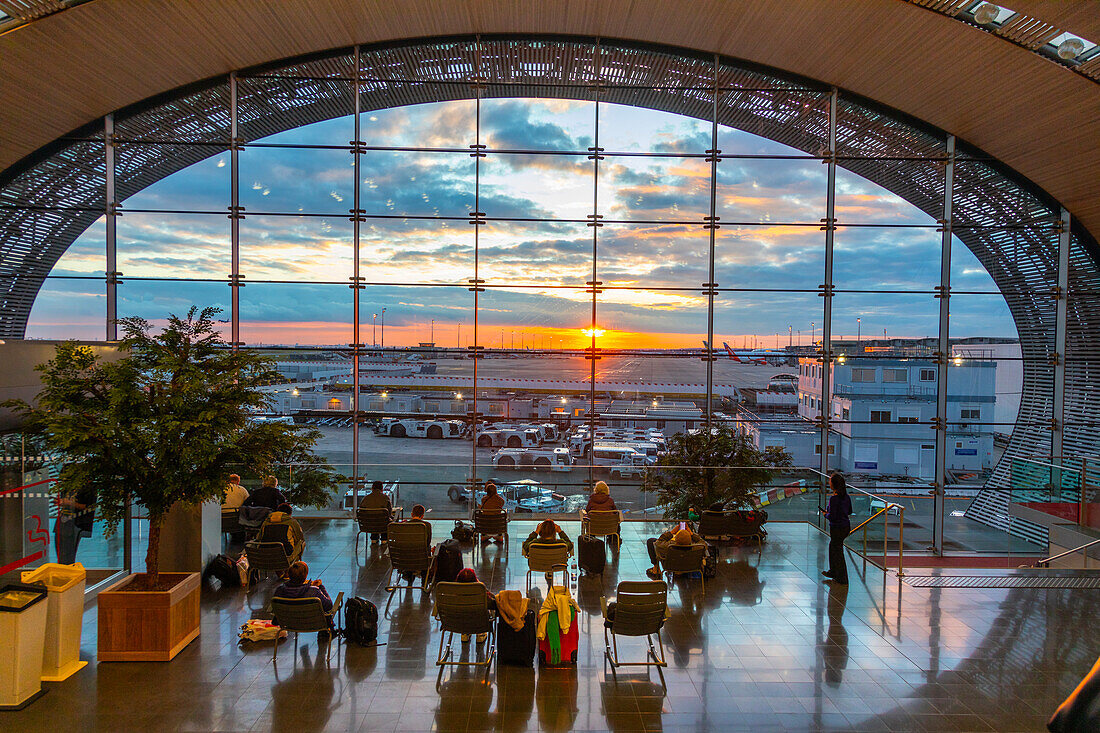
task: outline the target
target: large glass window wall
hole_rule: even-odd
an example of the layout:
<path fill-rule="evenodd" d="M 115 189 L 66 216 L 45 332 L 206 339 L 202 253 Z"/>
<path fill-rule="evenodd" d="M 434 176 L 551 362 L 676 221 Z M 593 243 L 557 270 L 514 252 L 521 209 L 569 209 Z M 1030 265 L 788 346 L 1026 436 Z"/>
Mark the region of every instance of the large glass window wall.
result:
<path fill-rule="evenodd" d="M 998 549 L 1008 528 L 987 517 L 958 517 L 984 485 L 1014 488 L 997 470 L 1018 420 L 1049 427 L 1056 411 L 1055 376 L 1041 365 L 1056 349 L 1057 300 L 1037 297 L 1029 312 L 1047 335 L 1020 339 L 998 282 L 1009 273 L 1032 279 L 1028 247 L 1059 248 L 1058 223 L 1038 204 L 1027 214 L 972 204 L 990 164 L 975 154 L 959 158 L 949 136 L 914 131 L 905 148 L 887 134 L 899 124 L 827 88 L 690 59 L 694 82 L 622 74 L 622 52 L 593 46 L 564 80 L 542 87 L 523 74 L 485 84 L 487 47 L 472 41 L 452 49 L 463 61 L 427 80 L 364 49 L 344 57 L 231 78 L 212 128 L 185 140 L 147 139 L 139 120 L 118 121 L 109 147 L 101 134 L 79 142 L 100 150 L 103 183 L 117 198 L 59 261 L 38 297 L 27 336 L 86 338 L 114 314 L 159 320 L 197 304 L 222 306 L 226 340 L 270 355 L 287 380 L 271 410 L 322 431 L 319 450 L 337 470 L 341 488 L 326 510 L 346 508 L 368 480 L 399 486 L 401 504 L 422 503 L 439 514 L 466 514 L 470 493 L 490 478 L 510 485 L 516 506 L 538 512 L 572 512 L 597 478 L 611 481 L 620 509 L 645 518 L 655 505 L 643 471 L 607 463 L 593 442 L 642 442 L 636 431 L 684 432 L 728 423 L 761 448 L 784 447 L 793 463 L 774 483 L 818 488 L 823 471 L 844 470 L 857 488 L 907 504 L 906 546 L 968 551 Z M 195 157 L 196 163 L 135 193 L 115 177 L 154 153 Z M 817 498 L 797 495 L 768 505 L 775 518 L 816 519 Z M 313 124 L 269 123 L 270 111 L 293 102 Z M 1028 450 L 1050 464 L 1063 460 L 1059 434 Z M 1049 396 L 1020 415 L 1021 397 L 1030 389 Z M 984 235 L 994 229 L 1004 246 L 993 251 Z M 692 116 L 657 111 L 677 105 Z M 77 294 L 88 308 L 68 307 Z"/>

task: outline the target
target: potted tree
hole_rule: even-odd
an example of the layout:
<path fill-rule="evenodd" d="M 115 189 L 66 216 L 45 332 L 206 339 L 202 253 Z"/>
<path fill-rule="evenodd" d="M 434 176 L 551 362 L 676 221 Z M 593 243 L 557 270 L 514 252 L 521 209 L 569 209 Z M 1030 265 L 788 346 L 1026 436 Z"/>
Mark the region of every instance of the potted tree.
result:
<path fill-rule="evenodd" d="M 708 430 L 675 434 L 668 441 L 666 454 L 658 460 L 658 468 L 650 472 L 652 484 L 656 491 L 658 504 L 668 519 L 685 519 L 691 510 L 700 512 L 716 503 L 732 509 L 754 509 L 759 486 L 765 486 L 771 481 L 776 469 L 792 465 L 791 456 L 781 448 L 769 447 L 759 451 L 747 437 L 724 425 L 718 425 Z"/>
<path fill-rule="evenodd" d="M 222 498 L 226 479 L 235 466 L 246 465 L 262 473 L 286 457 L 323 464 L 311 452 L 318 433 L 279 422 L 250 420 L 250 415 L 265 408 L 267 398 L 259 387 L 282 380 L 263 358 L 251 352 L 230 350 L 217 332 L 213 318 L 221 309 L 192 307 L 185 319 L 172 315 L 158 334 L 144 318 L 120 319 L 122 359 L 102 362 L 89 349 L 70 342 L 58 345 L 54 358 L 38 367 L 43 385 L 34 406 L 19 402 L 10 404 L 25 416 L 28 429 L 44 437 L 48 447 L 64 456 L 65 463 L 54 489 L 63 495 L 94 488 L 97 512 L 112 533 L 126 515 L 127 504 L 139 505 L 149 521 L 146 572 L 133 574 L 99 594 L 99 661 L 165 661 L 171 659 L 199 634 L 199 573 L 160 573 L 159 558 L 161 531 L 167 514 L 179 502 L 193 505 Z M 325 479 L 314 476 L 307 494 L 313 504 L 323 502 Z"/>

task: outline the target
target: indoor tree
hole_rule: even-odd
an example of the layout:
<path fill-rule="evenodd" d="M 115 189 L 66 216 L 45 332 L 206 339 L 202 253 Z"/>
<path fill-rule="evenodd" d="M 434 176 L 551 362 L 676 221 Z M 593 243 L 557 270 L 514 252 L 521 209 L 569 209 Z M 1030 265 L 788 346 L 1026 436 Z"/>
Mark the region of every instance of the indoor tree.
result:
<path fill-rule="evenodd" d="M 753 499 L 763 486 L 769 485 L 776 469 L 792 465 L 791 456 L 781 448 L 770 447 L 759 451 L 747 437 L 724 425 L 717 425 L 708 430 L 675 434 L 667 441 L 667 453 L 658 460 L 657 467 L 649 472 L 649 482 L 656 490 L 658 504 L 669 519 L 686 519 L 689 509 L 701 511 L 718 502 L 727 507 L 750 509 L 754 506 Z"/>
<path fill-rule="evenodd" d="M 37 367 L 43 384 L 34 406 L 18 401 L 10 404 L 25 416 L 28 429 L 42 436 L 49 448 L 60 453 L 65 463 L 54 489 L 62 494 L 91 486 L 97 493 L 97 512 L 112 533 L 125 516 L 127 501 L 142 505 L 150 523 L 145 576 L 129 586 L 134 589 L 160 589 L 158 556 L 161 531 L 166 516 L 177 502 L 193 504 L 222 498 L 228 474 L 244 466 L 261 474 L 289 456 L 318 466 L 325 462 L 312 454 L 316 431 L 299 432 L 294 425 L 270 421 L 252 421 L 250 415 L 266 410 L 267 396 L 258 388 L 282 380 L 263 357 L 249 351 L 232 350 L 217 332 L 213 318 L 221 309 L 192 307 L 185 318 L 169 315 L 166 326 L 157 333 L 145 318 L 120 318 L 122 359 L 103 362 L 88 348 L 69 341 L 58 345 L 54 358 Z M 307 496 L 314 503 L 324 503 L 335 482 L 316 475 Z"/>

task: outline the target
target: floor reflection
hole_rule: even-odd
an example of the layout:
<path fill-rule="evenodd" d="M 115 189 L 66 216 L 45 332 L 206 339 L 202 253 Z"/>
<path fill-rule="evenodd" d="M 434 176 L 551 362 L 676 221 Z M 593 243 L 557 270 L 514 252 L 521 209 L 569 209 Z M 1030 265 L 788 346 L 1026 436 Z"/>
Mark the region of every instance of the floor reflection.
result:
<path fill-rule="evenodd" d="M 821 648 L 825 672 L 824 676 L 826 684 L 836 687 L 840 685 L 849 660 L 849 637 L 843 623 L 843 618 L 847 602 L 848 586 L 830 583 L 827 601 L 828 628 L 824 643 Z"/>
<path fill-rule="evenodd" d="M 439 677 L 434 662 L 440 632 L 431 615 L 431 597 L 412 591 L 384 592 L 390 562 L 382 546 L 368 546 L 355 555 L 352 523 L 307 527 L 306 559 L 331 592 L 366 598 L 379 607 L 379 647 L 336 646 L 326 667 L 324 646 L 311 634 L 284 642 L 274 666 L 269 643 L 237 645 L 240 624 L 263 613 L 278 582 L 267 580 L 250 590 L 204 588 L 201 604 L 202 634 L 170 663 L 95 663 L 97 624 L 93 601 L 84 615 L 82 657 L 93 663 L 67 681 L 47 684 L 47 695 L 21 712 L 0 714 L 2 730 L 113 730 L 248 731 L 285 730 L 412 731 L 724 730 L 1037 731 L 1091 666 L 1100 647 L 1099 591 L 1066 589 L 913 588 L 869 565 L 844 589 L 820 581 L 828 537 L 807 525 L 772 523 L 764 548 L 725 548 L 715 579 L 677 581 L 669 592 L 670 615 L 662 631 L 669 664 L 662 676 L 626 667 L 613 676 L 604 663 L 601 598 L 615 596 L 619 580 L 641 580 L 649 563 L 644 541 L 655 528 L 626 522 L 623 548 L 600 575 L 579 577 L 573 594 L 581 607 L 578 667 L 557 669 L 496 666 L 485 681 L 484 671 L 450 668 Z M 467 544 L 463 558 L 494 591 L 524 587 L 525 564 L 514 541 L 508 551 L 492 545 L 474 559 Z M 535 523 L 516 521 L 513 536 L 525 536 Z M 450 523 L 437 523 L 435 542 L 449 536 Z M 566 531 L 575 538 L 577 522 L 564 522 Z"/>

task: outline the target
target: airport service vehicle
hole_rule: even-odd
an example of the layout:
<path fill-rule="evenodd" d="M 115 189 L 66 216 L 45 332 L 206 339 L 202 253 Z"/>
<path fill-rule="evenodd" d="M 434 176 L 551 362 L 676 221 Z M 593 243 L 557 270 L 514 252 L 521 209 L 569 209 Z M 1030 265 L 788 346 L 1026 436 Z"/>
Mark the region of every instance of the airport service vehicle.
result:
<path fill-rule="evenodd" d="M 396 419 L 384 418 L 374 429 L 376 434 L 382 436 L 438 439 L 453 438 L 462 438 L 465 425 L 461 420 L 430 420 Z"/>
<path fill-rule="evenodd" d="M 498 488 L 498 492 L 505 501 L 505 510 L 510 513 L 528 513 L 551 512 L 560 510 L 565 505 L 565 497 L 543 486 L 538 481 L 527 479 L 511 482 L 504 482 L 498 479 L 489 478 Z M 457 504 L 471 501 L 469 487 L 453 484 L 448 490 L 448 497 Z M 478 506 L 484 498 L 484 491 L 478 490 L 473 497 Z"/>
<path fill-rule="evenodd" d="M 510 448 L 533 447 L 538 447 L 540 443 L 539 430 L 530 428 L 502 428 L 495 426 L 487 426 L 479 428 L 476 439 L 478 447 L 506 447 Z"/>
<path fill-rule="evenodd" d="M 495 467 L 500 469 L 521 468 L 534 468 L 535 470 L 570 471 L 573 463 L 572 457 L 567 448 L 503 448 L 493 456 L 493 463 Z"/>
<path fill-rule="evenodd" d="M 393 481 L 388 481 L 383 483 L 383 491 L 390 499 L 393 506 L 399 506 L 399 495 L 400 483 L 398 479 Z M 355 493 L 350 487 L 344 494 L 343 508 L 351 510 L 355 508 Z M 369 491 L 369 484 L 365 478 L 363 484 L 360 488 L 358 494 L 358 499 L 361 500 Z"/>
<path fill-rule="evenodd" d="M 591 453 L 592 466 L 600 470 L 607 470 L 613 478 L 624 478 L 641 477 L 646 469 L 655 462 L 629 444 L 596 442 Z"/>

